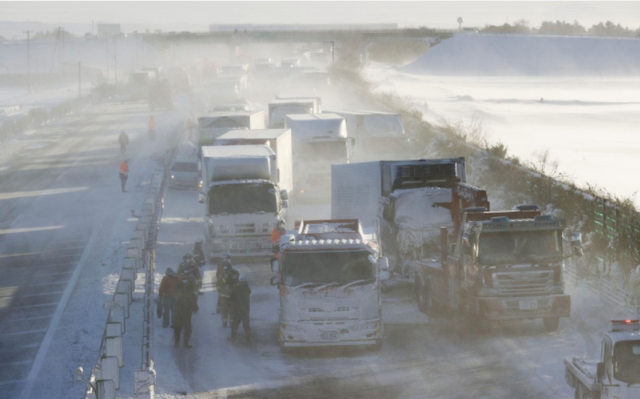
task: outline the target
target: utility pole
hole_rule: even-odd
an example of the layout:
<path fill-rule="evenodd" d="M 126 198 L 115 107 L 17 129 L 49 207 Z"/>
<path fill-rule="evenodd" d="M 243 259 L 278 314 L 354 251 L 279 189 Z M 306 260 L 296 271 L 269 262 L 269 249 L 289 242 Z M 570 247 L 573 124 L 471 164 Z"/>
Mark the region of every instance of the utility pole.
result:
<path fill-rule="evenodd" d="M 28 92 L 30 95 L 31 90 L 31 86 L 30 69 L 30 35 L 31 31 L 30 30 L 26 30 L 28 31 L 23 32 L 27 34 L 27 43 L 28 63 Z"/>

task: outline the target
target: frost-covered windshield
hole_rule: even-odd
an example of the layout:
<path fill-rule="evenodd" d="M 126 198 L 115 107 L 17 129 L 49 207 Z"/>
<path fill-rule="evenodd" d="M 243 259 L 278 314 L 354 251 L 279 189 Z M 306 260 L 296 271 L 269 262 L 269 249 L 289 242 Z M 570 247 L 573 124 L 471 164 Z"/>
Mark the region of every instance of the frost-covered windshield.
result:
<path fill-rule="evenodd" d="M 334 161 L 346 160 L 347 156 L 347 148 L 346 141 L 317 141 L 319 142 L 305 143 L 301 143 L 299 153 L 300 159 L 323 160 Z"/>
<path fill-rule="evenodd" d="M 273 185 L 261 183 L 253 184 L 230 184 L 212 187 L 209 191 L 208 196 L 208 206 L 209 214 L 237 214 L 242 213 L 277 212 L 277 195 Z"/>
<path fill-rule="evenodd" d="M 478 260 L 481 265 L 490 265 L 511 264 L 525 262 L 551 261 L 562 256 L 561 236 L 558 230 L 523 231 L 497 232 L 489 232 L 485 230 L 481 232 L 479 240 L 479 247 Z"/>
<path fill-rule="evenodd" d="M 172 171 L 181 172 L 198 172 L 198 166 L 196 162 L 174 162 L 171 168 Z"/>
<path fill-rule="evenodd" d="M 375 281 L 374 267 L 369 260 L 369 253 L 365 251 L 351 251 L 347 252 L 317 252 L 287 253 L 283 259 L 284 284 L 288 286 L 298 286 L 304 284 L 311 286 L 316 286 L 333 283 L 337 286 L 344 285 L 357 281 L 370 282 Z"/>
<path fill-rule="evenodd" d="M 614 378 L 620 381 L 631 384 L 640 384 L 640 341 L 625 341 L 616 343 L 614 353 Z"/>

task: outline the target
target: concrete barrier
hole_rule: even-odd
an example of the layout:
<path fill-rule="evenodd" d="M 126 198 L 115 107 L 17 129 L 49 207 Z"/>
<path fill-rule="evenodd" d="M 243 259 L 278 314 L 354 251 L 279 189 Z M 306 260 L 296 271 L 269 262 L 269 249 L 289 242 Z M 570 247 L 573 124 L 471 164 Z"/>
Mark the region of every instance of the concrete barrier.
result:
<path fill-rule="evenodd" d="M 103 356 L 100 360 L 100 379 L 105 380 L 111 380 L 114 382 L 116 390 L 120 388 L 120 367 L 118 359 L 114 356 Z"/>
<path fill-rule="evenodd" d="M 116 289 L 117 294 L 118 293 L 127 293 L 129 297 L 129 302 L 130 304 L 132 299 L 131 295 L 133 291 L 133 285 L 131 280 L 123 280 L 122 278 L 118 281 Z"/>
<path fill-rule="evenodd" d="M 129 308 L 131 293 L 129 292 L 116 292 L 114 295 L 114 301 L 119 303 L 122 307 L 123 312 L 125 318 L 129 318 Z"/>
<path fill-rule="evenodd" d="M 110 310 L 108 318 L 108 323 L 113 323 L 120 324 L 122 331 L 123 335 L 126 331 L 125 321 L 125 317 L 124 310 L 118 306 Z"/>
<path fill-rule="evenodd" d="M 115 335 L 113 336 L 109 336 L 105 337 L 106 342 L 105 349 L 105 355 L 108 357 L 116 357 L 118 360 L 118 364 L 120 368 L 124 365 L 123 350 L 123 340 L 121 335 Z"/>

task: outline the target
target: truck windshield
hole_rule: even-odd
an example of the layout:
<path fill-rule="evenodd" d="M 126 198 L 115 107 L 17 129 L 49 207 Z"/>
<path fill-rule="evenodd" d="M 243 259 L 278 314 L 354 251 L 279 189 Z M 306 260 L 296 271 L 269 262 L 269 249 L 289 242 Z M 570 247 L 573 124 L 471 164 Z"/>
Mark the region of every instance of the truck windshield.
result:
<path fill-rule="evenodd" d="M 562 256 L 562 252 L 560 232 L 556 230 L 540 230 L 536 231 L 512 231 L 490 232 L 484 231 L 480 234 L 479 243 L 478 261 L 482 265 L 498 265 L 523 263 L 549 261 L 553 261 Z"/>
<path fill-rule="evenodd" d="M 375 279 L 374 268 L 369 259 L 369 253 L 365 251 L 348 251 L 344 252 L 319 252 L 287 253 L 283 258 L 283 264 L 284 284 L 288 286 L 298 286 L 304 284 L 315 285 L 317 286 L 336 282 L 336 287 L 358 281 L 374 283 Z"/>
<path fill-rule="evenodd" d="M 180 172 L 198 172 L 198 164 L 195 162 L 174 162 L 172 166 L 171 167 L 171 171 Z"/>
<path fill-rule="evenodd" d="M 306 143 L 301 143 L 299 157 L 302 159 L 321 160 L 338 161 L 346 161 L 347 157 L 347 148 L 346 141 L 339 140 L 341 141 L 322 141 Z"/>
<path fill-rule="evenodd" d="M 624 341 L 616 344 L 614 352 L 614 376 L 616 380 L 630 384 L 640 384 L 640 341 Z"/>
<path fill-rule="evenodd" d="M 277 195 L 273 185 L 267 184 L 252 183 L 250 184 L 230 184 L 212 187 L 209 191 L 208 196 L 208 206 L 209 214 L 213 215 L 220 214 L 232 214 L 255 213 L 266 212 L 277 213 Z"/>

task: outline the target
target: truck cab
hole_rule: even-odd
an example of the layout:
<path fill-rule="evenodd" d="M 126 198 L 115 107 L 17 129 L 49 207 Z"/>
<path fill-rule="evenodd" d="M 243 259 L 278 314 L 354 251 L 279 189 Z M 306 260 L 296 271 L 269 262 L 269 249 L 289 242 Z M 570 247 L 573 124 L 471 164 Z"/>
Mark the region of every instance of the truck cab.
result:
<path fill-rule="evenodd" d="M 636 319 L 611 320 L 610 328 L 603 338 L 599 359 L 589 360 L 574 357 L 564 359 L 565 369 L 565 378 L 568 385 L 575 389 L 575 399 L 640 399 L 640 320 Z"/>
<path fill-rule="evenodd" d="M 272 270 L 278 274 L 272 279 L 272 284 L 278 284 L 280 296 L 279 323 L 279 339 L 282 348 L 313 346 L 329 346 L 362 345 L 381 348 L 383 335 L 381 287 L 381 281 L 388 278 L 388 261 L 379 256 L 376 242 L 364 234 L 357 219 L 338 220 L 314 220 L 297 222 L 293 230 L 287 231 L 281 238 L 278 260 L 272 260 Z"/>

